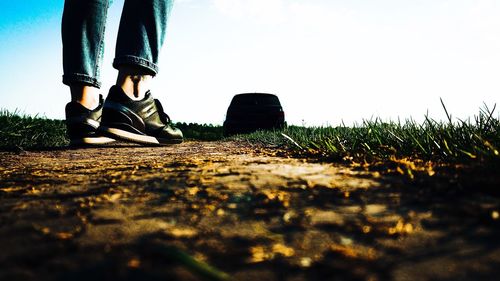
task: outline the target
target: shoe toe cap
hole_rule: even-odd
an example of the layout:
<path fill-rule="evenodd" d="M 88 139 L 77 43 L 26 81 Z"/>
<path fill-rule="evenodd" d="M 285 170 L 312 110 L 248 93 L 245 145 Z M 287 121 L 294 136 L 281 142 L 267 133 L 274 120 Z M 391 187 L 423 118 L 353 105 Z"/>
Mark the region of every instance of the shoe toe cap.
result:
<path fill-rule="evenodd" d="M 181 130 L 170 126 L 165 126 L 161 131 L 161 132 L 158 137 L 160 141 L 160 142 L 173 143 L 178 143 L 183 141 L 183 134 Z"/>

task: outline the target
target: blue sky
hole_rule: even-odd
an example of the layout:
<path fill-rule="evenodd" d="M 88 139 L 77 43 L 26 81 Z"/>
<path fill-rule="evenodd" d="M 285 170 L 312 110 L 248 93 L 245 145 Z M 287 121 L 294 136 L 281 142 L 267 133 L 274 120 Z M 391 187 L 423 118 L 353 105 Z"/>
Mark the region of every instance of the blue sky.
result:
<path fill-rule="evenodd" d="M 364 118 L 379 117 L 392 120 L 410 118 L 421 120 L 427 112 L 437 120 L 445 117 L 438 98 L 442 97 L 455 117 L 466 118 L 476 114 L 484 102 L 491 106 L 500 100 L 500 0 L 349 0 L 177 0 L 169 24 L 167 43 L 161 55 L 160 71 L 153 86 L 153 94 L 162 100 L 168 113 L 177 121 L 221 124 L 232 95 L 243 92 L 272 92 L 280 97 L 290 124 L 320 125 L 359 122 Z M 1 1 L 0 6 L 0 107 L 55 118 L 64 118 L 64 106 L 69 98 L 69 91 L 61 82 L 62 69 L 61 62 L 60 23 L 63 0 L 39 0 L 28 3 L 21 1 Z M 107 45 L 102 75 L 104 95 L 115 80 L 116 72 L 111 66 L 118 21 L 123 0 L 115 0 L 110 9 L 106 38 Z"/>

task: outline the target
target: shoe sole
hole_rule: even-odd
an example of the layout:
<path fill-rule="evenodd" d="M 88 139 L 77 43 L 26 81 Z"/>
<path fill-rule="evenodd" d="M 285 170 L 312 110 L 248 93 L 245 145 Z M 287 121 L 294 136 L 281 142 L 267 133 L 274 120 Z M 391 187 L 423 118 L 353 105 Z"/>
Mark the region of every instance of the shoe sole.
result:
<path fill-rule="evenodd" d="M 98 146 L 107 144 L 115 142 L 116 140 L 112 138 L 106 137 L 86 137 L 84 138 L 78 139 L 74 139 L 70 140 L 70 146 Z"/>
<path fill-rule="evenodd" d="M 178 144 L 184 141 L 181 139 L 169 139 L 171 140 L 163 139 L 158 139 L 154 137 L 150 136 L 137 134 L 127 131 L 120 129 L 100 126 L 100 131 L 117 139 L 145 145 L 160 146 L 165 145 Z"/>

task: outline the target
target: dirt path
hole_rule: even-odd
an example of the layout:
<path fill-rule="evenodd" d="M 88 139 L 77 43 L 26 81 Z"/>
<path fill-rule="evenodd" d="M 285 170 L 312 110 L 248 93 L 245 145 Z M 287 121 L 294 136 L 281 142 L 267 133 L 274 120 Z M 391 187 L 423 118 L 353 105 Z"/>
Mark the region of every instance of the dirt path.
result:
<path fill-rule="evenodd" d="M 186 264 L 184 253 L 226 272 L 235 280 L 493 280 L 500 274 L 500 200 L 497 193 L 472 192 L 458 180 L 412 182 L 406 178 L 352 170 L 347 167 L 272 156 L 267 151 L 232 142 L 188 142 L 181 145 L 161 148 L 127 147 L 12 153 L 0 151 L 0 280 L 206 280 L 181 264 Z"/>

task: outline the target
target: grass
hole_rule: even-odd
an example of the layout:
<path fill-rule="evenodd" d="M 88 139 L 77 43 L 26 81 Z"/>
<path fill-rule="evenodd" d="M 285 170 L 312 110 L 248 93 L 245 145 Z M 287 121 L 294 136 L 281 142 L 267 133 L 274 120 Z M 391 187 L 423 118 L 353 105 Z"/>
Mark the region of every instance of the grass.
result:
<path fill-rule="evenodd" d="M 306 127 L 290 126 L 282 131 L 267 132 L 261 131 L 247 135 L 237 136 L 236 139 L 262 143 L 268 145 L 281 147 L 285 146 L 290 150 L 308 156 L 325 158 L 335 161 L 343 160 L 366 161 L 371 162 L 381 160 L 401 159 L 406 158 L 428 161 L 453 163 L 482 162 L 500 162 L 500 121 L 498 117 L 494 118 L 495 106 L 492 110 L 486 106 L 472 119 L 453 121 L 443 104 L 448 117 L 448 122 L 438 122 L 426 116 L 424 123 L 418 123 L 410 119 L 403 122 L 384 122 L 378 119 L 364 121 L 361 125 L 350 127 L 345 126 L 331 127 Z"/>
<path fill-rule="evenodd" d="M 495 115 L 495 106 L 491 109 L 486 106 L 480 110 L 478 115 L 470 119 L 454 121 L 443 104 L 444 109 L 448 117 L 448 122 L 438 122 L 427 116 L 422 124 L 409 119 L 403 122 L 385 122 L 379 119 L 363 121 L 360 125 L 349 127 L 344 125 L 335 127 L 307 127 L 291 126 L 279 131 L 259 131 L 251 134 L 235 136 L 229 139 L 247 141 L 282 148 L 297 154 L 336 161 L 346 160 L 371 162 L 381 160 L 402 159 L 407 158 L 428 161 L 452 163 L 483 163 L 500 162 L 500 120 Z M 33 149 L 67 146 L 68 141 L 65 135 L 64 121 L 35 117 L 0 111 L 0 150 Z M 223 139 L 221 126 L 177 123 L 187 139 L 211 141 Z"/>
<path fill-rule="evenodd" d="M 176 123 L 175 126 L 181 130 L 186 138 L 190 139 L 206 141 L 211 141 L 220 140 L 223 138 L 223 134 L 222 127 L 220 126 L 208 124 L 202 124 L 204 125 L 193 123 Z"/>
<path fill-rule="evenodd" d="M 53 148 L 66 146 L 69 142 L 65 135 L 66 131 L 64 121 L 60 120 L 51 120 L 36 116 L 33 117 L 15 112 L 9 112 L 4 110 L 0 110 L 0 150 L 38 149 L 50 147 Z"/>

